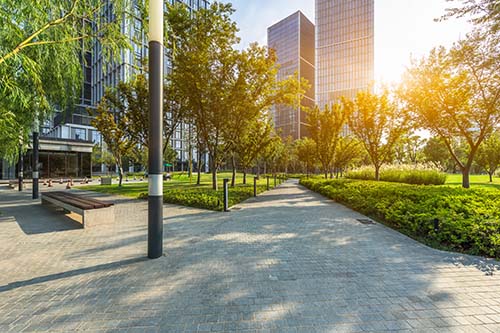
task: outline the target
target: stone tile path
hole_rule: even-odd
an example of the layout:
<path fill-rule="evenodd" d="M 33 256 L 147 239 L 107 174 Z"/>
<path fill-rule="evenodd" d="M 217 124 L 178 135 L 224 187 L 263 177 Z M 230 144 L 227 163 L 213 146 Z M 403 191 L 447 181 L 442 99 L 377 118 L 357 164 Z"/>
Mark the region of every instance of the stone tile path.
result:
<path fill-rule="evenodd" d="M 165 205 L 165 257 L 152 261 L 146 259 L 147 207 L 145 202 L 106 196 L 117 203 L 115 225 L 85 230 L 61 213 L 50 211 L 30 199 L 29 193 L 20 194 L 14 190 L 0 189 L 0 332 L 40 331 L 197 332 L 321 332 L 405 331 L 418 332 L 500 332 L 500 278 L 497 262 L 430 249 L 378 224 L 368 225 L 357 222 L 363 216 L 307 190 L 291 181 L 241 205 L 228 214 Z M 81 192 L 98 198 L 95 193 Z"/>

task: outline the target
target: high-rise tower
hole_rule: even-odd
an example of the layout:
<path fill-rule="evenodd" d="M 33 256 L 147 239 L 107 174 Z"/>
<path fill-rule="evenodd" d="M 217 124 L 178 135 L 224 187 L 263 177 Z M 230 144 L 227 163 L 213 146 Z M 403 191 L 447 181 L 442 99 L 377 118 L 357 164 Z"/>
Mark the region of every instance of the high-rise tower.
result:
<path fill-rule="evenodd" d="M 302 106 L 314 107 L 315 59 L 315 31 L 314 24 L 308 20 L 302 12 L 298 11 L 268 28 L 268 46 L 276 51 L 277 59 L 280 68 L 278 74 L 278 80 L 284 79 L 292 75 L 297 75 L 297 79 L 304 78 L 308 80 L 311 86 L 305 93 L 302 99 Z M 299 105 L 295 107 L 280 105 L 275 105 L 272 110 L 274 123 L 283 138 L 290 137 L 295 140 L 308 135 L 308 131 L 307 118 L 306 114 Z"/>
<path fill-rule="evenodd" d="M 370 87 L 374 79 L 374 0 L 316 0 L 316 101 L 318 106 L 322 108 L 326 104 L 332 103 L 342 97 L 351 98 L 355 97 L 357 91 Z"/>

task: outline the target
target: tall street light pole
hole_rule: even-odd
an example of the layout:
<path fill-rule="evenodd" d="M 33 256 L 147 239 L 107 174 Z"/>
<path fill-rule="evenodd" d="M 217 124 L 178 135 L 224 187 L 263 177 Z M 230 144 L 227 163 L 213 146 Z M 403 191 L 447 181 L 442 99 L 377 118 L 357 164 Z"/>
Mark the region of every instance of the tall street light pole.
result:
<path fill-rule="evenodd" d="M 149 183 L 148 196 L 148 257 L 152 259 L 158 258 L 163 255 L 163 183 L 162 166 L 163 162 L 162 151 L 162 142 L 163 132 L 162 128 L 163 120 L 163 11 L 163 0 L 150 0 L 149 7 L 149 108 L 150 112 L 149 119 L 149 141 L 148 182 Z"/>
<path fill-rule="evenodd" d="M 34 124 L 33 133 L 33 145 L 32 150 L 33 148 L 32 165 L 32 199 L 39 199 L 39 166 L 38 168 L 39 162 L 39 127 L 40 127 L 39 123 L 38 116 L 36 116 Z"/>

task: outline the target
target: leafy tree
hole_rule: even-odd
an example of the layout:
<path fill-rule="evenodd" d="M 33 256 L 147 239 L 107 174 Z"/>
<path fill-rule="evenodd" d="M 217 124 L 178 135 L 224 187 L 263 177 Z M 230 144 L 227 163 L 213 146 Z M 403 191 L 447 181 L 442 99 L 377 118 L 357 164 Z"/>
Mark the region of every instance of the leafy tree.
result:
<path fill-rule="evenodd" d="M 457 43 L 449 50 L 442 47 L 432 50 L 429 56 L 414 64 L 407 72 L 402 89 L 402 95 L 407 104 L 408 109 L 412 111 L 418 120 L 418 124 L 440 137 L 447 147 L 452 157 L 462 172 L 462 187 L 470 188 L 469 175 L 476 154 L 482 142 L 500 122 L 500 78 L 497 74 L 500 70 L 500 48 L 495 41 L 481 38 L 477 33 L 472 33 L 463 40 Z M 455 148 L 455 142 L 462 142 L 466 144 L 467 156 L 462 160 Z"/>
<path fill-rule="evenodd" d="M 305 137 L 295 141 L 295 146 L 297 158 L 305 167 L 306 175 L 309 176 L 310 171 L 312 171 L 316 162 L 316 145 L 315 141 L 307 137 Z"/>
<path fill-rule="evenodd" d="M 189 119 L 194 125 L 210 157 L 213 189 L 217 189 L 217 172 L 229 153 L 233 152 L 239 136 L 244 135 L 247 125 L 259 117 L 265 109 L 277 102 L 286 101 L 292 96 L 296 99 L 299 85 L 296 79 L 277 83 L 276 78 L 277 68 L 274 53 L 255 44 L 243 52 L 232 48 L 240 39 L 236 36 L 237 28 L 230 16 L 234 11 L 231 5 L 215 2 L 207 9 L 202 9 L 190 14 L 184 6 L 174 6 L 168 17 L 172 31 L 172 36 L 169 40 L 175 47 L 172 72 L 168 77 L 176 105 L 185 110 Z"/>
<path fill-rule="evenodd" d="M 459 18 L 469 16 L 472 23 L 479 27 L 483 27 L 492 32 L 498 32 L 500 29 L 500 2 L 497 0 L 448 0 L 455 2 L 461 2 L 462 6 L 447 9 L 447 13 L 439 20 L 445 20 L 451 17 L 457 17 Z"/>
<path fill-rule="evenodd" d="M 445 143 L 438 137 L 432 137 L 428 139 L 423 148 L 423 152 L 425 161 L 433 163 L 436 167 L 443 170 L 443 171 L 450 170 L 450 166 L 456 163 L 450 160 L 451 158 L 447 147 Z"/>
<path fill-rule="evenodd" d="M 476 159 L 476 163 L 489 174 L 490 183 L 493 181 L 492 177 L 500 165 L 500 134 L 497 132 L 495 132 L 487 138 L 479 148 Z"/>
<path fill-rule="evenodd" d="M 4 0 L 0 6 L 0 118 L 6 121 L 0 121 L 0 153 L 14 160 L 19 144 L 19 137 L 24 142 L 28 142 L 28 134 L 31 130 L 35 119 L 44 120 L 46 116 L 56 106 L 64 108 L 72 104 L 75 95 L 83 81 L 80 60 L 85 51 L 91 49 L 91 45 L 97 38 L 103 47 L 102 52 L 107 56 L 128 45 L 120 30 L 120 22 L 100 20 L 104 2 L 97 0 L 43 0 L 39 1 L 19 0 Z M 124 7 L 125 0 L 113 1 L 113 8 L 118 17 L 125 14 Z M 95 19 L 99 20 L 99 25 L 91 24 Z M 11 140 L 16 136 L 18 140 Z"/>
<path fill-rule="evenodd" d="M 107 166 L 108 168 L 113 165 L 115 161 L 113 155 L 104 147 L 98 144 L 97 144 L 93 146 L 91 159 L 92 163 L 92 165 L 98 165 L 103 164 Z"/>
<path fill-rule="evenodd" d="M 178 158 L 178 154 L 176 150 L 169 144 L 167 144 L 165 150 L 164 148 L 163 159 L 165 163 L 168 163 L 174 165 Z"/>
<path fill-rule="evenodd" d="M 323 111 L 316 107 L 309 112 L 308 119 L 310 126 L 310 134 L 312 139 L 316 145 L 316 156 L 320 163 L 326 180 L 328 177 L 328 172 L 331 170 L 338 141 L 347 122 L 349 110 L 345 107 L 347 103 L 335 103 L 330 106 L 326 105 Z"/>
<path fill-rule="evenodd" d="M 360 162 L 362 158 L 363 154 L 363 149 L 361 143 L 352 135 L 340 136 L 337 145 L 336 152 L 334 157 L 333 166 L 336 170 L 341 172 L 341 173 L 353 165 Z"/>
<path fill-rule="evenodd" d="M 397 143 L 395 147 L 395 161 L 404 164 L 417 164 L 421 157 L 421 153 L 422 145 L 424 142 L 419 136 L 411 133 L 405 133 Z"/>
<path fill-rule="evenodd" d="M 353 101 L 344 101 L 345 107 L 348 112 L 349 116 L 348 122 L 349 128 L 359 140 L 365 149 L 375 170 L 375 179 L 380 180 L 380 168 L 383 164 L 391 161 L 394 153 L 394 148 L 400 138 L 408 129 L 408 118 L 394 102 L 390 100 L 389 94 L 386 90 L 379 94 L 375 94 L 368 91 L 359 91 Z"/>
<path fill-rule="evenodd" d="M 128 126 L 128 119 L 126 115 L 121 115 L 118 113 L 110 112 L 112 105 L 105 95 L 99 104 L 97 105 L 96 116 L 91 123 L 100 133 L 110 152 L 113 156 L 118 167 L 119 177 L 119 186 L 122 186 L 124 157 L 131 155 L 136 144 L 136 142 L 132 140 L 124 129 Z"/>
<path fill-rule="evenodd" d="M 247 172 L 254 164 L 260 152 L 265 149 L 272 143 L 273 126 L 267 117 L 263 117 L 250 123 L 248 127 L 242 135 L 240 135 L 234 147 L 235 156 L 237 157 L 238 163 L 243 173 L 243 184 L 246 184 L 246 178 Z M 233 158 L 232 165 L 232 171 L 233 169 L 231 186 L 235 186 L 236 168 L 236 164 Z"/>

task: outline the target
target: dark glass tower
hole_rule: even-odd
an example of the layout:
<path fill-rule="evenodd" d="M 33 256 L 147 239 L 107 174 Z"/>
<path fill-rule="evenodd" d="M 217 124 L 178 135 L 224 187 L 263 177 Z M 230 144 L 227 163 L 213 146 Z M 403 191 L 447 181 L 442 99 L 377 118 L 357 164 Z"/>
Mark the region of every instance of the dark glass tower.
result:
<path fill-rule="evenodd" d="M 280 67 L 278 74 L 278 79 L 284 79 L 295 74 L 299 78 L 306 78 L 311 86 L 305 93 L 302 100 L 302 106 L 314 107 L 315 61 L 315 31 L 314 24 L 308 20 L 302 12 L 298 11 L 268 28 L 268 46 L 276 51 L 277 56 Z M 306 114 L 299 105 L 295 107 L 280 105 L 275 105 L 272 111 L 275 126 L 283 138 L 290 137 L 295 140 L 308 135 L 308 127 Z"/>

